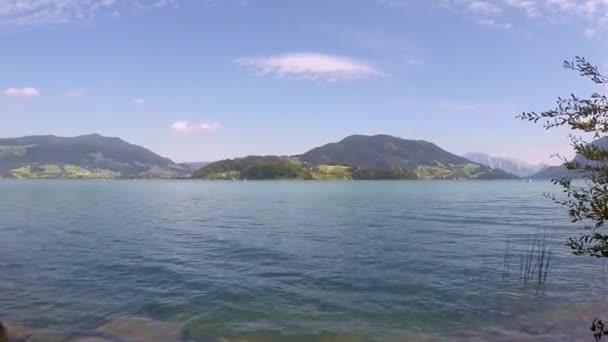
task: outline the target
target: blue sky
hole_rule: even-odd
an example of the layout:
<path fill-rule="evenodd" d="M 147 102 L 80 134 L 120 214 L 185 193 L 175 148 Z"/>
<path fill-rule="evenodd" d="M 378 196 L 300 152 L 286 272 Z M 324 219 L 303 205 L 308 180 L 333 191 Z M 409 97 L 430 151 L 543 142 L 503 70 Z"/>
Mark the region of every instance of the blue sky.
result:
<path fill-rule="evenodd" d="M 568 153 L 567 131 L 545 131 L 540 127 L 513 119 L 522 110 L 542 110 L 552 107 L 557 96 L 571 94 L 587 95 L 598 90 L 574 73 L 561 68 L 562 61 L 581 54 L 601 66 L 608 66 L 608 0 L 599 0 L 205 0 L 0 0 L 0 137 L 42 134 L 69 136 L 91 133 L 120 137 L 178 161 L 201 161 L 256 154 L 296 154 L 352 134 L 389 134 L 405 138 L 429 140 L 454 153 L 477 151 L 534 162 L 547 161 L 553 152 Z"/>

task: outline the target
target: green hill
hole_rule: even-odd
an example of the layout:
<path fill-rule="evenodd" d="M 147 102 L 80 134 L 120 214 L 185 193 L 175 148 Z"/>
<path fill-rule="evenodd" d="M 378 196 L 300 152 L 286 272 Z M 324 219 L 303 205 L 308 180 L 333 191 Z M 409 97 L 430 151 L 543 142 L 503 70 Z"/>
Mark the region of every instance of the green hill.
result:
<path fill-rule="evenodd" d="M 296 158 L 269 156 L 250 156 L 244 158 L 228 159 L 209 164 L 193 174 L 193 178 L 216 180 L 244 179 L 253 180 L 288 179 L 315 180 L 339 180 L 362 179 L 417 179 L 414 172 L 399 169 L 389 170 L 375 170 L 356 168 L 340 165 L 312 165 L 301 161 Z"/>
<path fill-rule="evenodd" d="M 325 165 L 316 166 L 303 163 L 295 158 L 271 156 L 249 156 L 244 158 L 230 159 L 220 161 L 212 163 L 200 169 L 191 176 L 195 178 L 219 180 L 244 179 L 257 180 L 280 179 L 326 180 L 353 179 L 353 171 L 350 167 Z"/>
<path fill-rule="evenodd" d="M 360 135 L 352 135 L 336 143 L 331 143 L 311 150 L 299 156 L 301 161 L 315 165 L 322 164 L 341 164 L 362 169 L 381 170 L 409 170 L 415 172 L 419 179 L 452 179 L 457 178 L 480 179 L 507 179 L 516 177 L 499 169 L 492 169 L 486 166 L 472 161 L 444 150 L 433 143 L 421 140 L 408 140 L 386 135 L 376 135 L 372 136 Z"/>
<path fill-rule="evenodd" d="M 429 142 L 402 139 L 386 135 L 367 136 L 361 135 L 353 135 L 337 143 L 328 144 L 311 150 L 301 155 L 292 157 L 258 156 L 225 160 L 209 164 L 193 174 L 193 178 L 214 179 L 311 179 L 315 180 L 334 179 L 508 179 L 516 177 L 501 170 L 487 167 L 448 152 Z"/>
<path fill-rule="evenodd" d="M 187 170 L 167 158 L 162 157 L 145 148 L 128 143 L 118 138 L 105 137 L 95 134 L 67 138 L 49 135 L 45 136 L 31 136 L 19 138 L 6 138 L 0 139 L 0 177 L 27 178 L 167 178 L 184 177 L 188 175 Z"/>

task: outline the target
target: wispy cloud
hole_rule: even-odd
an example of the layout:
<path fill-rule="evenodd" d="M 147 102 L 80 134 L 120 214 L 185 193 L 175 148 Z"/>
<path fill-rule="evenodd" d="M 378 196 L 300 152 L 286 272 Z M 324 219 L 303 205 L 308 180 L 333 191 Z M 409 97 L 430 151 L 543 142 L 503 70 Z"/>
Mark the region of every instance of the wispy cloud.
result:
<path fill-rule="evenodd" d="M 457 112 L 476 112 L 479 110 L 478 106 L 473 104 L 464 102 L 456 101 L 440 101 L 437 105 L 440 109 L 448 111 Z"/>
<path fill-rule="evenodd" d="M 242 58 L 237 60 L 238 64 L 251 68 L 263 75 L 271 75 L 282 78 L 289 77 L 300 79 L 335 81 L 339 81 L 361 79 L 379 77 L 386 75 L 383 71 L 370 64 L 354 58 L 311 52 L 304 52 L 300 53 L 291 53 L 272 56 L 249 58 Z"/>
<path fill-rule="evenodd" d="M 390 7 L 397 8 L 401 8 L 411 4 L 411 1 L 407 0 L 376 0 L 380 3 L 386 5 Z"/>
<path fill-rule="evenodd" d="M 539 1 L 527 0 L 504 0 L 506 6 L 523 11 L 529 18 L 536 18 L 541 16 L 541 10 L 540 6 L 542 6 Z"/>
<path fill-rule="evenodd" d="M 590 39 L 591 39 L 595 38 L 597 34 L 598 34 L 597 29 L 591 28 L 587 28 L 586 30 L 585 28 L 584 34 L 585 38 Z"/>
<path fill-rule="evenodd" d="M 476 20 L 476 24 L 477 23 L 482 26 L 492 27 L 506 29 L 510 29 L 513 27 L 512 23 L 508 22 L 503 22 L 495 20 L 497 19 L 491 18 L 480 18 Z"/>
<path fill-rule="evenodd" d="M 136 106 L 142 106 L 146 104 L 146 100 L 144 98 L 140 97 L 136 97 L 131 99 L 131 104 L 132 104 Z"/>
<path fill-rule="evenodd" d="M 69 89 L 65 90 L 64 95 L 67 97 L 76 98 L 85 96 L 87 93 L 85 89 L 79 88 L 71 88 L 73 89 Z"/>
<path fill-rule="evenodd" d="M 467 2 L 467 7 L 469 11 L 482 15 L 487 16 L 492 16 L 501 14 L 504 10 L 499 6 L 491 2 L 478 0 L 472 0 Z"/>
<path fill-rule="evenodd" d="M 51 24 L 63 24 L 73 22 L 91 21 L 97 18 L 107 16 L 113 16 L 123 11 L 128 11 L 154 8 L 175 7 L 179 4 L 180 0 L 65 0 L 0 0 L 0 28 L 17 28 L 41 26 Z"/>
<path fill-rule="evenodd" d="M 198 132 L 206 132 L 215 131 L 220 128 L 220 124 L 216 122 L 210 123 L 192 123 L 185 121 L 179 121 L 172 123 L 171 128 L 174 132 L 182 134 L 186 134 Z"/>
<path fill-rule="evenodd" d="M 41 95 L 40 91 L 35 88 L 29 87 L 26 87 L 22 88 L 9 88 L 4 91 L 4 95 L 9 97 L 24 98 L 31 98 L 36 97 Z"/>
<path fill-rule="evenodd" d="M 513 117 L 522 112 L 518 105 L 508 102 L 496 103 L 479 100 L 439 99 L 432 100 L 419 98 L 408 96 L 398 96 L 386 99 L 386 104 L 393 107 L 422 112 L 444 115 L 453 115 L 496 116 L 504 116 Z"/>
<path fill-rule="evenodd" d="M 435 0 L 427 2 L 441 8 L 453 10 L 471 17 L 473 21 L 481 25 L 505 29 L 513 28 L 513 23 L 520 17 L 532 22 L 544 21 L 546 23 L 552 23 L 572 20 L 582 23 L 583 27 L 588 27 L 581 33 L 588 38 L 596 38 L 601 31 L 608 31 L 608 0 L 603 0 Z M 380 3 L 394 8 L 409 6 L 419 2 L 408 0 L 375 0 Z"/>
<path fill-rule="evenodd" d="M 439 100 L 438 102 L 432 103 L 430 109 L 438 110 L 448 114 L 454 114 L 456 113 L 465 114 L 501 116 L 508 116 L 513 117 L 519 113 L 520 111 L 517 106 L 512 103 L 505 102 L 503 103 L 490 103 L 482 101 L 476 101 L 474 102 L 458 100 Z"/>
<path fill-rule="evenodd" d="M 557 17 L 565 18 L 563 20 L 574 20 L 579 22 L 588 27 L 583 31 L 583 35 L 588 38 L 593 38 L 597 36 L 599 32 L 608 29 L 608 1 L 604 0 L 549 0 L 543 1 L 521 0 L 503 0 L 507 5 L 523 11 L 530 20 L 541 20 L 550 21 Z"/>
<path fill-rule="evenodd" d="M 428 64 L 424 61 L 420 59 L 413 57 L 406 57 L 406 63 L 409 65 L 413 66 L 417 66 L 422 67 L 427 65 Z"/>

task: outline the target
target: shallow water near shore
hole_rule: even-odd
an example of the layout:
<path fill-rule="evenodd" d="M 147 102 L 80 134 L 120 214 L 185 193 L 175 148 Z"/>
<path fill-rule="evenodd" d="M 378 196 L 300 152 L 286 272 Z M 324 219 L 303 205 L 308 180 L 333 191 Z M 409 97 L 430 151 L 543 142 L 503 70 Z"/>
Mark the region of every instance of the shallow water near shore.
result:
<path fill-rule="evenodd" d="M 498 181 L 318 182 L 84 181 L 0 181 L 0 319 L 44 331 L 65 334 L 100 331 L 135 342 L 138 336 L 125 336 L 125 324 L 136 324 L 127 330 L 175 329 L 175 340 L 198 341 L 289 341 L 448 340 L 543 340 L 555 336 L 587 336 L 590 320 L 607 312 L 603 302 L 593 303 L 606 295 L 605 269 L 602 260 L 573 256 L 560 244 L 567 236 L 576 236 L 582 231 L 570 224 L 564 210 L 542 196 L 544 192 L 560 191 L 548 182 Z M 523 284 L 517 271 L 519 251 L 524 251 L 533 234 L 548 229 L 556 241 L 546 285 Z M 514 259 L 505 277 L 505 247 L 509 238 Z"/>

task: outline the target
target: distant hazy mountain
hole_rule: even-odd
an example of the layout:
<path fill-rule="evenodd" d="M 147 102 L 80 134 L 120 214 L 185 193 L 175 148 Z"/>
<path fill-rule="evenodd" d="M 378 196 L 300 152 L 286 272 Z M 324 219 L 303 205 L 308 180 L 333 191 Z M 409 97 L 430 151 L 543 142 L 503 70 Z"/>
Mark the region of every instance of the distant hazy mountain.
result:
<path fill-rule="evenodd" d="M 562 164 L 558 166 L 552 166 L 542 170 L 537 173 L 530 176 L 530 178 L 537 179 L 560 179 L 565 177 L 572 178 L 580 178 L 581 174 L 576 171 L 566 169 Z"/>
<path fill-rule="evenodd" d="M 192 172 L 193 172 L 211 163 L 209 162 L 183 162 L 185 163 L 180 163 L 179 165 L 187 169 Z"/>
<path fill-rule="evenodd" d="M 522 177 L 528 177 L 550 166 L 543 164 L 532 164 L 517 160 L 492 156 L 483 153 L 474 152 L 470 153 L 467 153 L 462 156 L 472 161 L 488 166 L 488 167 L 501 169 L 509 173 Z"/>
<path fill-rule="evenodd" d="M 301 155 L 284 158 L 273 156 L 239 158 L 212 163 L 197 171 L 194 176 L 200 178 L 222 179 L 229 178 L 243 178 L 247 175 L 268 179 L 277 178 L 334 179 L 449 179 L 459 178 L 480 179 L 507 179 L 516 177 L 502 170 L 493 169 L 448 152 L 429 142 L 418 140 L 408 140 L 386 135 L 367 136 L 363 135 L 352 135 L 338 142 L 324 145 L 313 149 Z"/>
<path fill-rule="evenodd" d="M 553 166 L 540 171 L 532 176 L 531 178 L 542 179 L 558 179 L 566 177 L 571 178 L 582 178 L 582 173 L 578 171 L 569 170 L 563 165 L 558 166 Z M 576 161 L 582 165 L 600 165 L 601 163 L 594 161 L 590 161 L 585 158 L 581 155 L 577 154 L 573 160 Z M 602 148 L 608 150 L 608 137 L 603 137 L 592 142 L 592 144 Z"/>
<path fill-rule="evenodd" d="M 105 137 L 95 134 L 67 138 L 49 135 L 43 136 L 31 136 L 19 138 L 8 138 L 0 139 L 0 177 L 33 178 L 163 178 L 187 176 L 188 171 L 167 158 L 162 157 L 145 148 L 128 143 L 118 138 Z"/>

